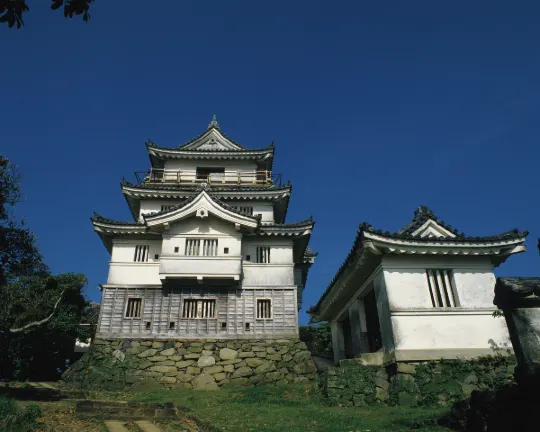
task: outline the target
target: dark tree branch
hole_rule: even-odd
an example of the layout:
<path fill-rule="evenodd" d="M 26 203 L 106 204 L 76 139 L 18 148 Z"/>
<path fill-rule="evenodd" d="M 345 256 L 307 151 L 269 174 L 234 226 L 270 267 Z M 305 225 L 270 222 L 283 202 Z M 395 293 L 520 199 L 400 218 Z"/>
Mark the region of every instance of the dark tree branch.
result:
<path fill-rule="evenodd" d="M 10 333 L 18 333 L 28 329 L 32 327 L 34 327 L 42 325 L 46 323 L 52 319 L 61 300 L 65 291 L 65 288 L 60 294 L 60 295 L 55 304 L 53 310 L 49 316 L 43 319 L 38 321 L 34 321 L 27 324 L 22 327 L 16 328 L 11 328 L 9 329 Z"/>

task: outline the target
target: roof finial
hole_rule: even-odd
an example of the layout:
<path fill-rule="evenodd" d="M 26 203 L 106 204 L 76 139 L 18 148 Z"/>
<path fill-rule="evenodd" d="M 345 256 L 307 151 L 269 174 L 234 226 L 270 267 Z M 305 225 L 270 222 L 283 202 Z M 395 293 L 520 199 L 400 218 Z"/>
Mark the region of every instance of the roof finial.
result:
<path fill-rule="evenodd" d="M 208 127 L 214 127 L 219 129 L 219 123 L 217 121 L 216 115 L 214 114 L 211 122 L 209 123 Z"/>

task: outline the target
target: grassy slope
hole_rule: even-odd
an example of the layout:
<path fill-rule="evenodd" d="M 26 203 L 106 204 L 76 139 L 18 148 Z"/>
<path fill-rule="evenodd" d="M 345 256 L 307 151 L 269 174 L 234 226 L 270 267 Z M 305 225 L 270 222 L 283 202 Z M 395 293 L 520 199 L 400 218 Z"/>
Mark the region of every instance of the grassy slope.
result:
<path fill-rule="evenodd" d="M 191 409 L 202 419 L 225 431 L 296 432 L 347 432 L 410 431 L 412 426 L 417 430 L 440 432 L 450 430 L 433 424 L 429 421 L 437 418 L 445 411 L 441 409 L 390 407 L 343 408 L 326 406 L 320 403 L 320 397 L 314 386 L 291 385 L 286 387 L 259 387 L 240 389 L 229 388 L 214 391 L 173 390 L 169 391 L 161 390 L 137 395 L 137 400 L 151 402 L 164 402 L 171 401 L 179 406 Z"/>

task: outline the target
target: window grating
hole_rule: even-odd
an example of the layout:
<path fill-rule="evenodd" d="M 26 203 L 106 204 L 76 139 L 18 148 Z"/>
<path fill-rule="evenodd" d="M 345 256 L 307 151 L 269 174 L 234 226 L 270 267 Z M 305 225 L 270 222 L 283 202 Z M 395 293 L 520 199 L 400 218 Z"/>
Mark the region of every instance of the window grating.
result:
<path fill-rule="evenodd" d="M 253 207 L 251 206 L 233 206 L 234 209 L 240 212 L 246 213 L 252 216 L 253 216 Z"/>
<path fill-rule="evenodd" d="M 149 246 L 147 245 L 137 245 L 135 248 L 134 258 L 133 262 L 147 262 L 148 260 L 149 250 Z"/>
<path fill-rule="evenodd" d="M 142 299 L 140 298 L 129 298 L 128 301 L 126 309 L 125 317 L 128 318 L 140 318 L 141 314 L 142 306 Z"/>
<path fill-rule="evenodd" d="M 173 204 L 170 204 L 166 205 L 161 205 L 161 212 L 168 211 L 176 205 Z"/>
<path fill-rule="evenodd" d="M 217 256 L 218 246 L 218 239 L 186 239 L 185 256 Z"/>
<path fill-rule="evenodd" d="M 183 318 L 192 319 L 202 319 L 215 318 L 216 306 L 216 299 L 206 299 L 202 300 L 192 299 L 186 299 L 183 304 L 182 315 Z"/>
<path fill-rule="evenodd" d="M 434 307 L 454 307 L 459 306 L 458 303 L 454 288 L 452 271 L 445 269 L 427 269 L 426 273 L 432 305 Z"/>
<path fill-rule="evenodd" d="M 257 319 L 268 319 L 272 318 L 271 307 L 271 300 L 269 299 L 258 299 L 257 302 Z"/>
<path fill-rule="evenodd" d="M 270 263 L 270 247 L 257 247 L 257 263 Z"/>

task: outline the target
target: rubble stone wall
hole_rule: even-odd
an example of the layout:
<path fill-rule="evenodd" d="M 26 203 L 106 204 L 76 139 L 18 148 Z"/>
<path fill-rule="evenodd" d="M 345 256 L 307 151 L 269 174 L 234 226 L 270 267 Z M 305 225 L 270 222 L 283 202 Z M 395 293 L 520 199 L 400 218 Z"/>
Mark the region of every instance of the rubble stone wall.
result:
<path fill-rule="evenodd" d="M 217 389 L 222 386 L 250 386 L 260 384 L 282 384 L 312 380 L 317 377 L 316 368 L 304 342 L 296 340 L 205 340 L 173 341 L 129 339 L 96 339 L 87 353 L 64 373 L 62 377 L 65 384 L 71 387 L 110 390 L 144 390 L 159 387 L 194 389 Z"/>

